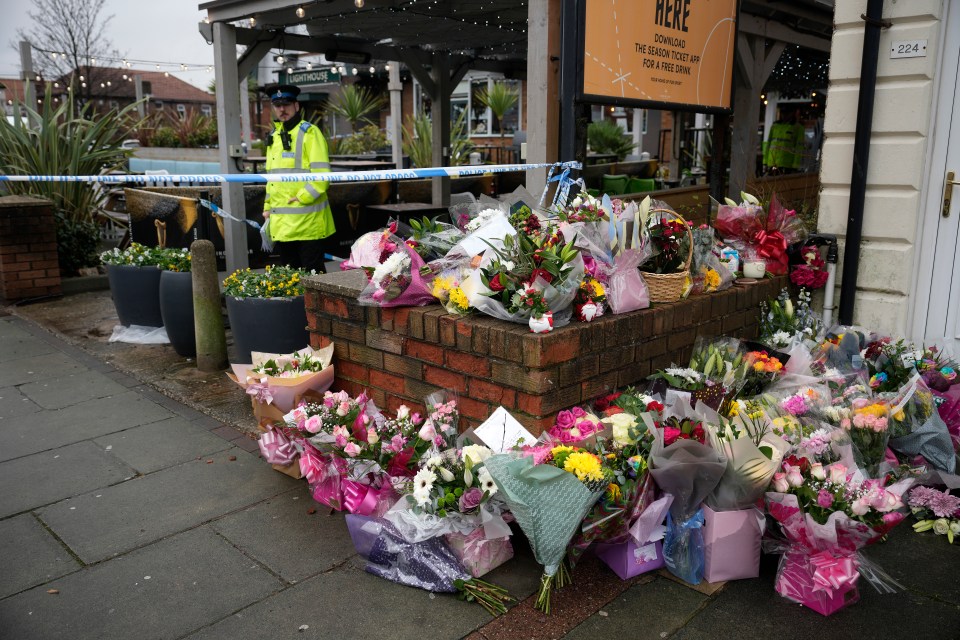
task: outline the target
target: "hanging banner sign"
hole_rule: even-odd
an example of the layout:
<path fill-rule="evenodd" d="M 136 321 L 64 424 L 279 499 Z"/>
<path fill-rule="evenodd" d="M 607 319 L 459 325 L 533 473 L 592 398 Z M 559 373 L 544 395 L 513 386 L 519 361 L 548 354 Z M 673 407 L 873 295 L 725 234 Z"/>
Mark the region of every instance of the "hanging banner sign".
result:
<path fill-rule="evenodd" d="M 326 84 L 339 83 L 341 78 L 340 73 L 332 69 L 316 69 L 312 70 L 296 70 L 285 75 L 285 79 L 284 83 L 305 86 L 321 84 Z"/>
<path fill-rule="evenodd" d="M 625 2 L 621 0 L 585 0 L 582 79 L 582 101 L 656 108 L 670 108 L 703 111 L 722 111 L 731 109 L 732 68 L 734 63 L 738 4 L 736 0 L 645 0 L 641 2 Z"/>

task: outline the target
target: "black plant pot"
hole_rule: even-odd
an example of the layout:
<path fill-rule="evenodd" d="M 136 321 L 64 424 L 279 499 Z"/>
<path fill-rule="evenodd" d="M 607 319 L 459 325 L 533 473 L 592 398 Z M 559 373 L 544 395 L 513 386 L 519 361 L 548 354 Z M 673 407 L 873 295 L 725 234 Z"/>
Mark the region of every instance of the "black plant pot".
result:
<path fill-rule="evenodd" d="M 196 350 L 195 329 L 193 307 L 192 276 L 191 272 L 176 272 L 164 270 L 161 275 L 159 291 L 160 307 L 164 326 L 168 337 L 177 354 L 184 357 L 196 357 Z"/>
<path fill-rule="evenodd" d="M 306 327 L 306 316 L 303 296 L 288 298 L 240 298 L 226 296 L 228 316 L 239 363 L 248 363 L 252 362 L 251 351 L 275 353 L 289 353 L 303 348 L 309 345 L 309 334 Z"/>
<path fill-rule="evenodd" d="M 111 293 L 120 323 L 124 326 L 137 325 L 151 327 L 160 327 L 164 324 L 161 314 L 159 298 L 160 279 L 162 271 L 155 266 L 143 267 L 131 265 L 107 265 L 107 270 Z"/>

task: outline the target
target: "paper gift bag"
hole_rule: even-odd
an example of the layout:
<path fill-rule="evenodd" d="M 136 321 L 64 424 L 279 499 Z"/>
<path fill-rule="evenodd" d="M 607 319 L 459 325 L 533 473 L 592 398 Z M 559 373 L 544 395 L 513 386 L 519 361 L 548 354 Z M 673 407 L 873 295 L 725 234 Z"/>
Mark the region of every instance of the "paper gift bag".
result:
<path fill-rule="evenodd" d="M 455 532 L 444 535 L 446 541 L 451 550 L 464 567 L 473 577 L 478 578 L 499 566 L 514 556 L 514 551 L 509 536 L 500 538 L 486 539 L 482 525 L 468 535 Z"/>
<path fill-rule="evenodd" d="M 763 514 L 755 508 L 726 511 L 715 511 L 704 503 L 703 507 L 704 523 L 703 530 L 705 563 L 704 578 L 707 582 L 715 582 L 758 577 L 764 519 Z"/>
<path fill-rule="evenodd" d="M 664 558 L 662 548 L 662 541 L 650 542 L 639 546 L 632 538 L 627 541 L 615 544 L 595 543 L 595 554 L 599 557 L 620 577 L 625 580 L 644 573 L 664 567 Z"/>
<path fill-rule="evenodd" d="M 302 479 L 303 475 L 300 468 L 299 461 L 295 461 L 286 465 L 274 464 L 271 466 L 277 471 L 278 471 L 295 479 Z"/>
<path fill-rule="evenodd" d="M 855 556 L 835 557 L 826 552 L 810 554 L 808 550 L 787 551 L 782 560 L 776 577 L 775 588 L 777 593 L 790 600 L 812 609 L 823 615 L 828 616 L 840 609 L 859 601 L 859 594 L 856 584 L 858 576 Z"/>

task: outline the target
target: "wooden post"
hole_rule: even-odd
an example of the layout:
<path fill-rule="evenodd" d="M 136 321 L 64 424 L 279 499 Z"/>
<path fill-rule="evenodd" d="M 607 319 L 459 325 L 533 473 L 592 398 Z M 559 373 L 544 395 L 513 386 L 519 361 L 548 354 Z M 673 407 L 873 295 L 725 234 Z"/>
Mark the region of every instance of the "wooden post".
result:
<path fill-rule="evenodd" d="M 205 372 L 212 372 L 223 370 L 227 365 L 227 354 L 225 332 L 221 308 L 221 303 L 214 245 L 208 240 L 196 240 L 191 245 L 191 264 L 196 347 L 196 363 L 199 370 Z"/>
<path fill-rule="evenodd" d="M 528 51 L 546 52 L 540 55 L 527 56 L 526 98 L 525 102 L 527 126 L 527 150 L 526 163 L 537 164 L 558 161 L 559 99 L 560 17 L 560 0 L 528 0 Z M 526 187 L 532 194 L 537 195 L 544 189 L 546 178 L 546 168 L 526 171 Z M 573 159 L 563 157 L 564 161 Z"/>

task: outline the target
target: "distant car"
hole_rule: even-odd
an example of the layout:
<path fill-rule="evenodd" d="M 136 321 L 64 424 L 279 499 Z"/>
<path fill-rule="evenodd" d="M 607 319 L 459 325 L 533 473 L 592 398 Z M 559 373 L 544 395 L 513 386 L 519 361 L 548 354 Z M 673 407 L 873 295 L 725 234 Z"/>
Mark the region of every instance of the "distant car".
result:
<path fill-rule="evenodd" d="M 120 146 L 121 149 L 133 149 L 141 147 L 140 141 L 136 139 L 127 139 L 122 142 Z"/>

